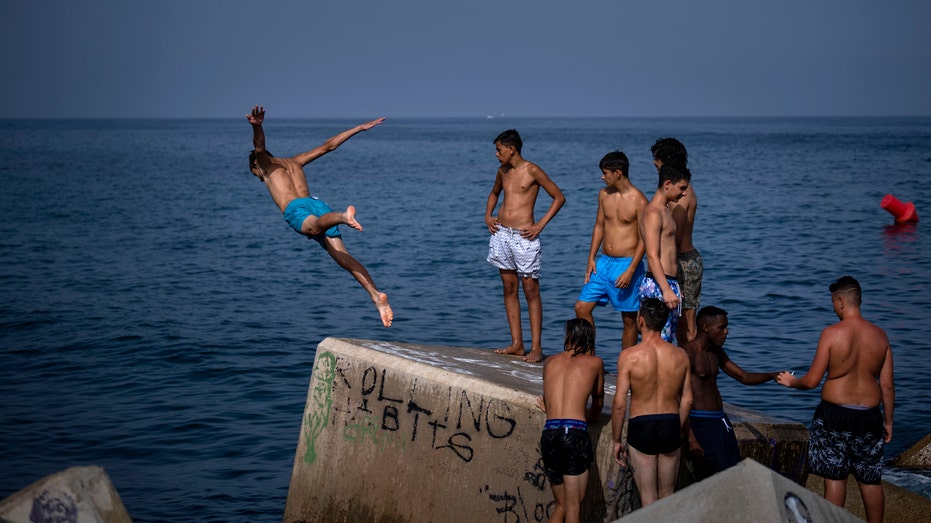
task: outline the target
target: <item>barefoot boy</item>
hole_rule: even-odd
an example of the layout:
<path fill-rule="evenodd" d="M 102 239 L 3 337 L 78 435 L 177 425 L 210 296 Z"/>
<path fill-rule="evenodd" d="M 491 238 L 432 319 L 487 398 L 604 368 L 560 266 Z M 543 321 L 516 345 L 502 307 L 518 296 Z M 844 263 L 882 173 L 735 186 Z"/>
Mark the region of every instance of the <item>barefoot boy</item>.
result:
<path fill-rule="evenodd" d="M 811 366 L 805 375 L 797 378 L 787 371 L 777 375 L 777 382 L 787 387 L 805 390 L 817 387 L 827 373 L 821 391 L 821 402 L 815 412 L 810 431 L 809 461 L 811 472 L 824 478 L 824 497 L 836 505 L 844 507 L 848 475 L 852 472 L 859 486 L 868 522 L 882 522 L 884 513 L 884 493 L 882 483 L 882 459 L 884 444 L 892 441 L 895 395 L 892 351 L 885 331 L 862 317 L 860 309 L 862 292 L 859 282 L 851 276 L 843 276 L 829 286 L 834 311 L 841 321 L 822 330 Z"/>
<path fill-rule="evenodd" d="M 691 362 L 691 380 L 693 403 L 689 416 L 689 450 L 696 462 L 697 479 L 701 480 L 737 464 L 740 459 L 739 445 L 730 421 L 723 409 L 723 402 L 717 383 L 720 370 L 744 385 L 757 385 L 775 379 L 779 372 L 747 372 L 729 358 L 723 346 L 728 336 L 728 313 L 720 308 L 709 306 L 701 309 L 697 314 L 698 334 L 683 346 Z"/>
<path fill-rule="evenodd" d="M 642 336 L 641 343 L 620 352 L 617 365 L 618 375 L 612 413 L 612 428 L 614 443 L 614 456 L 617 463 L 623 466 L 628 459 L 633 470 L 635 484 L 640 492 L 642 505 L 646 506 L 673 493 L 678 469 L 683 430 L 692 402 L 689 359 L 682 349 L 663 340 L 660 333 L 670 312 L 667 306 L 657 298 L 643 298 L 637 322 Z M 622 444 L 622 431 L 627 408 L 627 393 L 630 391 L 630 407 L 626 446 Z"/>
<path fill-rule="evenodd" d="M 320 157 L 336 149 L 349 138 L 362 131 L 366 131 L 383 122 L 385 118 L 379 118 L 350 129 L 330 138 L 318 147 L 290 158 L 276 158 L 265 149 L 265 134 L 262 126 L 265 114 L 264 107 L 256 106 L 246 116 L 253 129 L 254 150 L 250 154 L 250 169 L 267 187 L 274 202 L 283 213 L 285 221 L 297 232 L 319 242 L 326 251 L 342 268 L 351 273 L 369 294 L 379 313 L 384 327 L 391 326 L 393 314 L 386 294 L 378 290 L 365 267 L 350 255 L 341 238 L 337 225 L 344 224 L 361 231 L 362 227 L 355 219 L 355 208 L 349 205 L 344 212 L 333 212 L 326 203 L 315 197 L 311 197 L 303 167 Z"/>
<path fill-rule="evenodd" d="M 698 204 L 694 186 L 690 183 L 685 194 L 679 201 L 669 204 L 670 210 L 676 223 L 676 235 L 678 270 L 678 279 L 681 295 L 681 315 L 677 331 L 677 340 L 680 345 L 689 341 L 699 333 L 696 324 L 696 312 L 700 304 L 703 269 L 703 260 L 700 253 L 692 244 L 692 233 Z M 665 163 L 681 170 L 687 170 L 687 151 L 683 144 L 675 138 L 660 138 L 651 148 L 654 165 L 658 172 Z"/>
<path fill-rule="evenodd" d="M 595 330 L 592 324 L 580 317 L 566 321 L 564 352 L 547 358 L 544 363 L 543 376 L 544 393 L 542 407 L 548 416 L 541 437 L 541 450 L 547 475 L 552 487 L 555 500 L 555 506 L 549 522 L 580 522 L 580 507 L 587 490 L 590 463 L 595 459 L 586 422 L 597 421 L 603 407 L 604 387 L 604 361 L 595 355 Z M 591 404 L 587 410 L 588 397 L 592 398 Z"/>
<path fill-rule="evenodd" d="M 629 181 L 629 160 L 622 151 L 613 151 L 600 160 L 601 178 L 607 186 L 599 191 L 596 220 L 593 228 L 589 256 L 582 290 L 575 305 L 575 316 L 589 320 L 594 325 L 593 309 L 596 305 L 603 306 L 610 302 L 614 309 L 621 312 L 624 326 L 621 349 L 634 345 L 637 341 L 636 315 L 639 308 L 639 290 L 644 274 L 642 262 L 644 247 L 638 230 L 640 217 L 647 203 L 646 196 Z M 600 258 L 595 259 L 600 248 L 602 252 Z"/>
<path fill-rule="evenodd" d="M 662 329 L 662 339 L 670 343 L 676 344 L 676 333 L 679 314 L 680 296 L 677 279 L 676 224 L 667 204 L 677 201 L 683 197 L 689 185 L 690 172 L 667 164 L 660 167 L 658 188 L 649 204 L 645 207 L 640 223 L 640 233 L 643 240 L 648 269 L 640 288 L 641 299 L 649 297 L 660 298 L 670 310 L 666 324 Z"/>
<path fill-rule="evenodd" d="M 515 129 L 503 131 L 495 140 L 496 155 L 501 165 L 497 171 L 495 181 L 487 200 L 485 222 L 491 235 L 487 260 L 498 268 L 502 282 L 505 308 L 512 342 L 508 347 L 495 351 L 501 354 L 521 356 L 528 362 L 540 362 L 543 358 L 541 341 L 542 325 L 542 306 L 539 289 L 539 280 L 541 268 L 541 252 L 539 234 L 565 203 L 565 198 L 559 188 L 540 167 L 521 157 L 522 140 Z M 522 335 L 518 289 L 522 284 L 527 304 L 532 337 L 531 352 L 526 357 Z M 534 207 L 541 187 L 553 200 L 547 211 L 539 221 L 534 220 Z M 504 198 L 497 216 L 493 214 L 502 191 Z"/>

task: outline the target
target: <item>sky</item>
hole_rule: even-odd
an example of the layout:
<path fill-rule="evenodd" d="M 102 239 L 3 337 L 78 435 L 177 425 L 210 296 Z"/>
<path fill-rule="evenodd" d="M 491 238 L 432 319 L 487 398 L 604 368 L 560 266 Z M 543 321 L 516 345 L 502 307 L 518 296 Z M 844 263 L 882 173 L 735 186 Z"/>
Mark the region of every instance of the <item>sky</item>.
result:
<path fill-rule="evenodd" d="M 0 20 L 0 118 L 241 118 L 252 105 L 261 104 L 278 117 L 465 117 L 486 115 L 524 117 L 861 116 L 931 116 L 931 3 L 926 0 L 535 0 L 336 0 L 0 0 L 4 15 Z"/>

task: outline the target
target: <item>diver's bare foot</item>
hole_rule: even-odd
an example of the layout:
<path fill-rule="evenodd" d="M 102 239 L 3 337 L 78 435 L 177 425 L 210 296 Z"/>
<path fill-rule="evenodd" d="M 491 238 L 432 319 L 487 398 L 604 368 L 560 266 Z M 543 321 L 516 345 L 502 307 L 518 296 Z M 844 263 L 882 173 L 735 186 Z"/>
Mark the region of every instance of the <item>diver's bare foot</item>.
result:
<path fill-rule="evenodd" d="M 393 312 L 389 304 L 387 295 L 384 293 L 378 293 L 377 298 L 373 300 L 380 314 L 381 319 L 385 327 L 390 327 L 393 320 Z"/>
<path fill-rule="evenodd" d="M 541 362 L 544 358 L 542 351 L 542 349 L 532 349 L 530 353 L 523 358 L 523 361 L 530 363 L 537 363 Z"/>
<path fill-rule="evenodd" d="M 523 357 L 526 353 L 522 346 L 518 346 L 513 345 L 502 349 L 495 350 L 495 353 L 504 355 L 515 356 Z"/>
<path fill-rule="evenodd" d="M 346 209 L 344 213 L 344 217 L 346 221 L 346 225 L 350 226 L 352 228 L 362 231 L 363 229 L 360 223 L 355 220 L 355 207 L 350 205 Z"/>

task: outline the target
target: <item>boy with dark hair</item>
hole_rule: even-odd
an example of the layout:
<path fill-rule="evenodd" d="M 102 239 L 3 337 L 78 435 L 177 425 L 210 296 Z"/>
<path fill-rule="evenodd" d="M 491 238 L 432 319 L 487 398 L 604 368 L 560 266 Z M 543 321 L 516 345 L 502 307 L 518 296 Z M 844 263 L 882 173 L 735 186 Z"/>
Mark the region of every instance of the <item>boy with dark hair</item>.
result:
<path fill-rule="evenodd" d="M 836 505 L 844 507 L 848 475 L 852 472 L 858 483 L 868 522 L 882 522 L 884 512 L 884 495 L 882 483 L 882 459 L 884 444 L 892 441 L 895 395 L 892 351 L 885 331 L 861 316 L 861 286 L 852 276 L 843 276 L 829 286 L 834 312 L 841 321 L 823 329 L 811 366 L 805 375 L 797 378 L 788 372 L 781 372 L 776 380 L 784 386 L 804 390 L 817 387 L 827 373 L 821 392 L 821 402 L 815 412 L 810 431 L 809 460 L 811 473 L 824 477 L 824 497 Z"/>
<path fill-rule="evenodd" d="M 696 312 L 700 305 L 702 279 L 703 275 L 703 258 L 692 242 L 692 234 L 697 208 L 697 198 L 694 187 L 690 184 L 684 196 L 676 202 L 668 204 L 676 224 L 676 243 L 681 299 L 681 320 L 678 325 L 677 339 L 680 344 L 684 344 L 699 333 L 696 324 Z M 657 172 L 665 164 L 669 164 L 678 169 L 687 171 L 688 156 L 685 146 L 676 138 L 661 138 L 651 148 Z"/>
<path fill-rule="evenodd" d="M 661 300 L 654 298 L 643 298 L 637 322 L 642 338 L 640 343 L 621 351 L 617 361 L 618 376 L 612 412 L 612 429 L 614 444 L 614 456 L 617 463 L 623 466 L 628 458 L 633 471 L 635 483 L 640 493 L 642 505 L 646 506 L 673 493 L 677 475 L 683 430 L 692 402 L 689 358 L 681 348 L 665 341 L 660 334 L 669 314 L 668 308 Z M 628 391 L 630 400 L 626 445 L 622 444 L 623 425 L 627 411 Z"/>
<path fill-rule="evenodd" d="M 546 412 L 547 418 L 541 437 L 541 449 L 545 469 L 552 488 L 556 504 L 553 513 L 549 518 L 550 522 L 580 522 L 580 507 L 587 490 L 590 464 L 595 458 L 586 422 L 595 422 L 599 417 L 603 406 L 604 388 L 604 361 L 595 355 L 595 330 L 593 325 L 584 319 L 576 318 L 566 322 L 564 352 L 546 358 L 543 370 L 544 395 L 539 405 Z M 592 400 L 590 406 L 586 409 L 590 396 Z"/>
<path fill-rule="evenodd" d="M 643 240 L 648 269 L 640 288 L 641 299 L 649 297 L 661 299 L 670 310 L 666 324 L 662 330 L 662 336 L 665 341 L 675 344 L 680 302 L 680 295 L 677 278 L 678 269 L 676 245 L 676 223 L 667 205 L 671 202 L 675 202 L 683 197 L 689 185 L 690 173 L 666 164 L 660 167 L 658 188 L 650 202 L 644 209 L 639 226 L 640 233 Z"/>
<path fill-rule="evenodd" d="M 511 339 L 510 346 L 495 351 L 500 354 L 520 356 L 527 362 L 538 362 L 543 359 L 542 342 L 542 302 L 539 290 L 539 280 L 541 272 L 541 250 L 539 236 L 543 229 L 556 214 L 565 202 L 565 198 L 559 188 L 539 166 L 523 158 L 521 154 L 522 140 L 516 130 L 510 129 L 499 134 L 494 141 L 500 166 L 486 204 L 485 224 L 491 234 L 487 261 L 498 268 L 502 283 L 505 308 Z M 519 291 L 522 285 L 527 303 L 532 338 L 530 355 L 526 355 L 521 329 Z M 539 221 L 535 220 L 534 209 L 540 187 L 552 198 L 552 203 Z M 497 216 L 494 212 L 502 191 L 505 195 Z"/>
<path fill-rule="evenodd" d="M 637 341 L 636 315 L 639 308 L 639 290 L 644 274 L 642 260 L 644 252 L 644 246 L 638 230 L 640 217 L 647 203 L 645 195 L 631 183 L 628 175 L 629 161 L 626 155 L 619 150 L 605 155 L 600 162 L 601 178 L 607 186 L 599 191 L 596 218 L 591 237 L 591 243 L 583 286 L 575 306 L 576 316 L 594 322 L 593 311 L 596 305 L 603 306 L 610 302 L 613 308 L 621 313 L 624 326 L 621 349 L 634 345 Z M 600 248 L 601 256 L 597 256 Z"/>
<path fill-rule="evenodd" d="M 696 463 L 697 479 L 701 480 L 737 464 L 740 459 L 739 446 L 730 421 L 723 409 L 723 401 L 716 382 L 720 370 L 744 385 L 757 385 L 775 379 L 779 372 L 755 373 L 747 372 L 729 358 L 723 347 L 728 335 L 728 321 L 727 312 L 717 307 L 709 306 L 701 309 L 697 315 L 698 335 L 682 346 L 690 358 L 693 405 L 689 415 L 689 450 Z"/>
<path fill-rule="evenodd" d="M 326 154 L 335 150 L 347 140 L 359 132 L 366 131 L 382 123 L 385 118 L 379 118 L 347 130 L 328 139 L 320 146 L 290 158 L 276 158 L 265 149 L 265 136 L 263 128 L 265 113 L 264 107 L 254 106 L 250 114 L 245 115 L 253 129 L 253 141 L 254 149 L 250 154 L 250 171 L 265 184 L 274 202 L 281 211 L 286 222 L 298 233 L 317 241 L 336 262 L 341 267 L 352 275 L 369 294 L 379 313 L 384 326 L 389 327 L 393 320 L 393 313 L 386 294 L 378 290 L 365 267 L 350 255 L 337 228 L 340 223 L 361 231 L 362 227 L 355 218 L 355 208 L 349 205 L 344 212 L 334 212 L 324 201 L 310 195 L 307 179 L 303 167 Z"/>

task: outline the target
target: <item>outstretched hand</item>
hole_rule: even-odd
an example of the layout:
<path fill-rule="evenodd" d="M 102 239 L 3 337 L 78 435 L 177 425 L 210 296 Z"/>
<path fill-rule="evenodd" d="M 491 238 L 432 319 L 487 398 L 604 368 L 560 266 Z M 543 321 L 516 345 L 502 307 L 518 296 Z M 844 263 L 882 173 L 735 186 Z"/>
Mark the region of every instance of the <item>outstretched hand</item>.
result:
<path fill-rule="evenodd" d="M 384 122 L 386 118 L 381 117 L 374 120 L 365 123 L 360 125 L 362 131 L 366 131 Z"/>
<path fill-rule="evenodd" d="M 255 125 L 262 125 L 264 121 L 265 111 L 263 106 L 254 106 L 252 109 L 251 114 L 247 114 L 246 117 L 250 124 Z"/>

